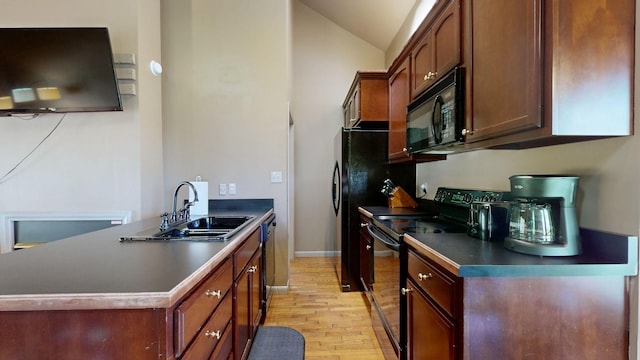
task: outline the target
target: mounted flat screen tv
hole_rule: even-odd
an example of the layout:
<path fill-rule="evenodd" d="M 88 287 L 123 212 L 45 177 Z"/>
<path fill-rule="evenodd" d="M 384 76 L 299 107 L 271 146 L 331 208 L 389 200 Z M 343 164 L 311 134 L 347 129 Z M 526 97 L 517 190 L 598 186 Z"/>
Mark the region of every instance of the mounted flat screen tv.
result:
<path fill-rule="evenodd" d="M 23 114 L 111 111 L 123 111 L 113 63 L 113 57 L 108 28 L 84 28 L 0 28 L 0 115 Z"/>

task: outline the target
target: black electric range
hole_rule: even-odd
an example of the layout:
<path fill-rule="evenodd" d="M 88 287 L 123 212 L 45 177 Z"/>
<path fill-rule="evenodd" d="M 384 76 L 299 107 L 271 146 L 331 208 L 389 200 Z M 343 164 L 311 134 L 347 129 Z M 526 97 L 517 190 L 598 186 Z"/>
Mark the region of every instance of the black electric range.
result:
<path fill-rule="evenodd" d="M 377 311 L 371 313 L 375 331 L 386 357 L 397 357 L 401 360 L 405 358 L 406 341 L 406 304 L 401 299 L 401 289 L 406 285 L 406 274 L 403 270 L 407 265 L 405 246 L 402 240 L 405 233 L 419 233 L 436 235 L 446 233 L 467 233 L 467 224 L 470 205 L 475 201 L 501 201 L 505 193 L 492 191 L 456 189 L 440 187 L 437 191 L 433 201 L 438 205 L 437 215 L 421 213 L 394 215 L 374 215 L 370 224 L 367 229 L 373 239 L 374 253 L 372 264 L 372 276 L 373 282 L 370 290 L 373 308 Z"/>

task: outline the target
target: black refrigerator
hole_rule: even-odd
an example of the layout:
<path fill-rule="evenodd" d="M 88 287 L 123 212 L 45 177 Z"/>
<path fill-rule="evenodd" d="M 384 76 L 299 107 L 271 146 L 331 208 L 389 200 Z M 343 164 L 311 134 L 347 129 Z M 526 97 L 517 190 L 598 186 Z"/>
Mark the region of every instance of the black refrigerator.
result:
<path fill-rule="evenodd" d="M 363 206 L 388 206 L 388 199 L 381 191 L 384 180 L 388 178 L 411 194 L 415 192 L 416 177 L 415 164 L 388 164 L 388 130 L 369 130 L 342 128 L 336 136 L 334 144 L 335 165 L 333 171 L 332 201 L 336 219 L 333 246 L 332 250 L 335 268 L 341 290 L 345 292 L 362 290 L 359 279 L 359 239 L 360 223 L 358 207 Z"/>

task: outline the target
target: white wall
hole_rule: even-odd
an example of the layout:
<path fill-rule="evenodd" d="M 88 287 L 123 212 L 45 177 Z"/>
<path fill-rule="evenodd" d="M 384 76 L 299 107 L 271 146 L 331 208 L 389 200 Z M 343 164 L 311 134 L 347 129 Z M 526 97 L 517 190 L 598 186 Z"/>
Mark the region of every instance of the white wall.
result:
<path fill-rule="evenodd" d="M 69 113 L 51 137 L 0 186 L 0 212 L 71 212 L 132 211 L 133 221 L 161 211 L 157 189 L 162 187 L 161 117 L 159 79 L 151 79 L 144 71 L 144 65 L 139 65 L 140 78 L 137 84 L 139 96 L 123 96 L 124 111 L 105 113 Z M 159 37 L 159 7 L 151 0 L 116 0 L 108 2 L 93 0 L 60 0 L 55 2 L 42 0 L 22 1 L 0 0 L 1 13 L 0 18 L 3 27 L 86 26 L 105 26 L 109 28 L 114 53 L 134 53 L 139 63 L 147 59 L 160 56 Z M 16 118 L 0 118 L 0 176 L 4 175 L 39 143 L 63 115 L 47 114 L 33 120 L 23 120 Z M 150 195 L 155 190 L 155 196 Z"/>
<path fill-rule="evenodd" d="M 209 182 L 209 199 L 274 198 L 278 222 L 276 233 L 276 284 L 285 284 L 288 278 L 288 222 L 287 215 L 289 103 L 289 0 L 264 0 L 259 2 L 248 0 L 196 0 L 186 1 L 164 0 L 162 4 L 162 50 L 165 71 L 163 75 L 164 169 L 166 207 L 170 207 L 175 187 L 180 181 L 193 179 L 198 175 Z M 218 186 L 222 184 L 236 183 L 237 195 L 218 195 Z M 284 182 L 271 184 L 270 175 L 271 171 L 282 171 Z"/>
<path fill-rule="evenodd" d="M 334 162 L 333 145 L 334 139 L 343 124 L 341 107 L 357 70 L 385 70 L 384 53 L 320 15 L 302 3 L 295 1 L 293 8 L 293 83 L 292 110 L 295 121 L 295 152 L 296 156 L 295 171 L 296 187 L 295 210 L 296 225 L 295 230 L 295 256 L 324 256 L 331 247 L 334 232 L 335 216 L 330 193 Z"/>

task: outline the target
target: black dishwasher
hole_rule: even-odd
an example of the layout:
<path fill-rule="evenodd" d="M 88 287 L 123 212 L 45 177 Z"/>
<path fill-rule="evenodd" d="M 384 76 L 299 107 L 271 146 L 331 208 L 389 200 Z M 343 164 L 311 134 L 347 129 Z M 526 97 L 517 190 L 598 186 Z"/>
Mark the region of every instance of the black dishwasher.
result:
<path fill-rule="evenodd" d="M 267 312 L 268 305 L 271 299 L 272 291 L 272 287 L 274 286 L 275 274 L 275 241 L 274 237 L 276 224 L 276 217 L 274 213 L 270 217 L 261 224 L 261 234 L 263 266 L 262 273 L 263 278 L 262 301 L 262 315 L 261 322 L 264 322 Z"/>

